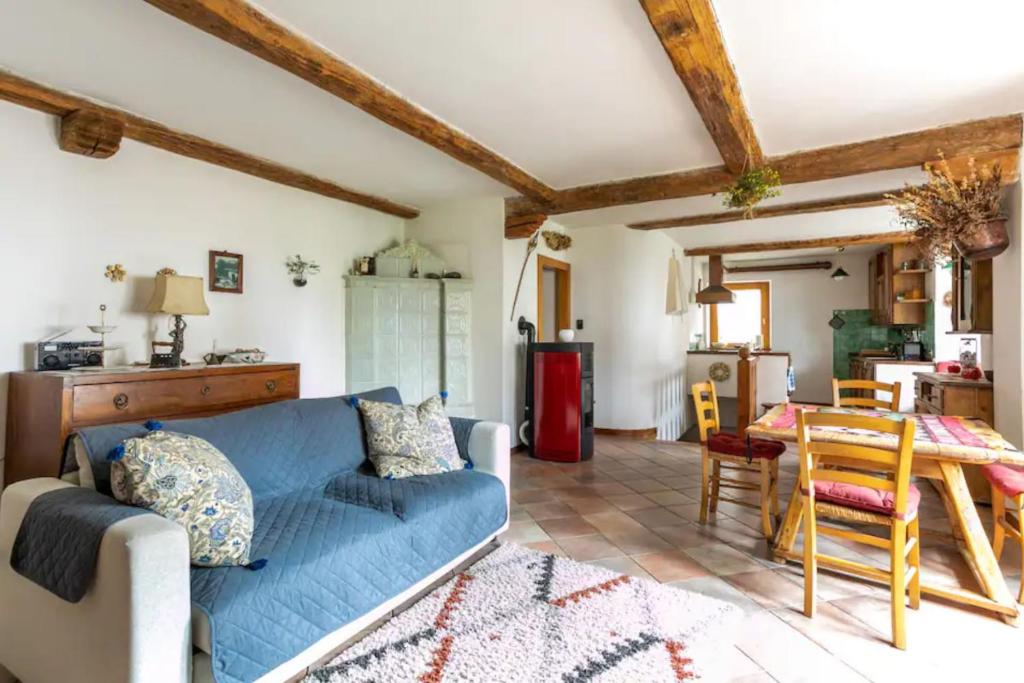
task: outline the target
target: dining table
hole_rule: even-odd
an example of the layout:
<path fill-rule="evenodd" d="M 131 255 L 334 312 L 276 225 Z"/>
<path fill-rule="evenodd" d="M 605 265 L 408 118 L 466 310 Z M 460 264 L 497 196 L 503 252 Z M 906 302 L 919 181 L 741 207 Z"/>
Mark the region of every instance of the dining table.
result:
<path fill-rule="evenodd" d="M 916 424 L 913 452 L 912 474 L 931 481 L 940 495 L 950 522 L 952 535 L 977 582 L 979 590 L 927 583 L 927 571 L 922 571 L 922 593 L 993 612 L 1009 623 L 1017 625 L 1018 606 L 1006 583 L 968 488 L 963 469 L 964 464 L 1001 463 L 1024 466 L 1024 454 L 983 421 L 974 418 L 913 413 L 894 413 L 871 409 L 785 403 L 774 406 L 745 429 L 750 437 L 774 439 L 797 443 L 796 410 L 836 412 L 894 419 L 914 419 Z M 773 540 L 773 555 L 776 561 L 802 561 L 802 554 L 793 550 L 802 520 L 801 494 L 798 482 L 794 487 L 784 519 Z M 831 427 L 815 429 L 815 438 L 845 444 L 896 449 L 898 437 L 867 430 Z M 822 457 L 823 463 L 841 467 L 843 463 L 840 457 Z"/>

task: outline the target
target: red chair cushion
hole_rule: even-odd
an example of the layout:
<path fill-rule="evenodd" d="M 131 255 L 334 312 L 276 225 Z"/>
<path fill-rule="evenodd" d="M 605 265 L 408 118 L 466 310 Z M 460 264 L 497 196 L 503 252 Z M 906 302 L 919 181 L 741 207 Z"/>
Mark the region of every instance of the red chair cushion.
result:
<path fill-rule="evenodd" d="M 994 463 L 982 466 L 982 472 L 991 484 L 1007 496 L 1014 497 L 1024 493 L 1024 467 L 1016 467 L 1008 465 Z"/>
<path fill-rule="evenodd" d="M 824 480 L 815 480 L 814 485 L 814 493 L 817 500 L 893 517 L 894 513 L 894 497 L 893 493 L 847 483 Z M 915 515 L 920 502 L 921 494 L 916 485 L 910 484 L 907 506 L 906 518 L 911 518 Z"/>
<path fill-rule="evenodd" d="M 708 440 L 708 449 L 713 452 L 743 457 L 748 456 L 747 439 L 733 434 L 719 433 L 710 436 Z M 750 438 L 750 454 L 753 459 L 773 459 L 779 457 L 786 449 L 784 442 L 766 439 Z"/>

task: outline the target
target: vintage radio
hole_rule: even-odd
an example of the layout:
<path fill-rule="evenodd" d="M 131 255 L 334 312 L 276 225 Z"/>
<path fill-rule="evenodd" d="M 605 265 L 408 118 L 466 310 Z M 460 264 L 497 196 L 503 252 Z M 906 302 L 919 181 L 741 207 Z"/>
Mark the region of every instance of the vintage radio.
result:
<path fill-rule="evenodd" d="M 103 365 L 103 346 L 101 341 L 45 341 L 37 343 L 37 370 L 64 370 L 77 367 L 88 366 L 94 366 L 98 367 Z"/>

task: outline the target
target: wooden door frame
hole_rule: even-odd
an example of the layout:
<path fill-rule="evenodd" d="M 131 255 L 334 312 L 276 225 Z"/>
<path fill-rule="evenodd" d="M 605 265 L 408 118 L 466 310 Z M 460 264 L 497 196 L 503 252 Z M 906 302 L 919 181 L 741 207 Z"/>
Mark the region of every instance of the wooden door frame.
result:
<path fill-rule="evenodd" d="M 544 269 L 551 269 L 555 271 L 556 281 L 556 314 L 558 318 L 556 330 L 571 329 L 572 324 L 571 301 L 571 265 L 563 261 L 543 255 L 537 255 L 537 341 L 557 341 L 557 339 L 549 340 L 544 339 Z"/>
<path fill-rule="evenodd" d="M 770 351 L 771 343 L 770 281 L 753 281 L 749 282 L 724 282 L 723 286 L 731 290 L 759 290 L 761 294 L 761 318 L 760 325 L 764 348 Z M 717 304 L 710 304 L 709 340 L 712 344 L 718 341 L 718 329 Z"/>

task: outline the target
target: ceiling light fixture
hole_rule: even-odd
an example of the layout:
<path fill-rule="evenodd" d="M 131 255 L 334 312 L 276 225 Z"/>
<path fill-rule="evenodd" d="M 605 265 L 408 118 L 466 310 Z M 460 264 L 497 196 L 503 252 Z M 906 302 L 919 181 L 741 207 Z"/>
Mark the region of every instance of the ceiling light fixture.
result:
<path fill-rule="evenodd" d="M 839 281 L 849 277 L 849 273 L 843 269 L 841 265 L 838 262 L 838 255 L 837 258 L 837 266 L 836 270 L 832 273 L 830 277 L 835 281 Z M 837 247 L 837 255 L 841 254 L 845 251 L 845 247 Z"/>

